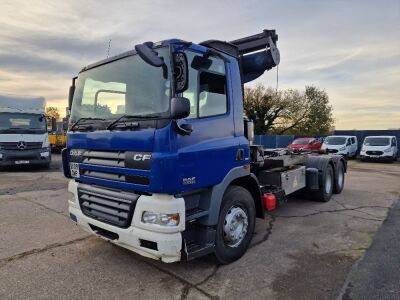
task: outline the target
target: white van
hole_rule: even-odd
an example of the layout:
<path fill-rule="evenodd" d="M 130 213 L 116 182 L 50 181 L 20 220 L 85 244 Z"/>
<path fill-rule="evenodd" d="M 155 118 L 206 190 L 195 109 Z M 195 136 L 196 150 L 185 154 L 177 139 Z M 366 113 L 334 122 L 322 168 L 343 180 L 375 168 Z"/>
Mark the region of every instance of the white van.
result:
<path fill-rule="evenodd" d="M 0 95 L 0 169 L 10 166 L 19 165 L 33 165 L 42 166 L 47 168 L 50 166 L 51 158 L 45 114 L 45 99 L 42 97 L 29 97 L 10 95 Z"/>
<path fill-rule="evenodd" d="M 323 150 L 328 153 L 339 154 L 344 156 L 347 158 L 355 157 L 357 154 L 358 145 L 357 138 L 356 136 L 330 136 L 326 137 L 321 147 L 321 150 Z"/>
<path fill-rule="evenodd" d="M 397 144 L 397 140 L 395 136 L 367 136 L 364 140 L 361 150 L 360 155 L 361 160 L 374 159 L 379 159 L 392 161 L 397 160 L 398 150 Z"/>

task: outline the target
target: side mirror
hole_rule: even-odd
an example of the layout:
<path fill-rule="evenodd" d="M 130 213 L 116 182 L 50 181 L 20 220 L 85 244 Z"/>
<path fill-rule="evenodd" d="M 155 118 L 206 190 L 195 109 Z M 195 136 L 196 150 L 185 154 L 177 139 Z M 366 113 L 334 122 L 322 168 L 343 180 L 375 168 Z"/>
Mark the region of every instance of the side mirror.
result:
<path fill-rule="evenodd" d="M 180 97 L 178 98 L 172 98 L 171 101 L 171 118 L 173 119 L 173 123 L 176 130 L 178 134 L 185 136 L 185 135 L 189 135 L 192 133 L 193 129 L 191 124 L 185 124 L 179 125 L 177 121 L 179 119 L 183 119 L 190 115 L 190 101 L 186 98 Z"/>
<path fill-rule="evenodd" d="M 135 49 L 140 57 L 147 63 L 155 67 L 160 67 L 164 65 L 164 60 L 160 57 L 158 56 L 157 52 L 152 49 L 154 43 L 150 42 L 145 42 L 147 43 L 140 44 L 135 46 Z"/>
<path fill-rule="evenodd" d="M 171 101 L 171 118 L 176 120 L 179 119 L 183 119 L 190 115 L 190 102 L 187 98 L 181 97 L 177 97 L 179 98 L 172 98 Z"/>
<path fill-rule="evenodd" d="M 196 70 L 205 69 L 209 69 L 212 64 L 212 60 L 207 57 L 198 55 L 196 55 L 193 59 L 191 65 L 192 68 Z"/>
<path fill-rule="evenodd" d="M 187 58 L 185 54 L 181 52 L 178 52 L 174 54 L 174 71 L 175 91 L 176 93 L 180 93 L 186 90 L 188 86 L 188 67 Z"/>
<path fill-rule="evenodd" d="M 57 122 L 56 118 L 52 117 L 51 120 L 51 125 L 52 125 L 51 127 L 53 132 L 57 131 Z"/>
<path fill-rule="evenodd" d="M 69 110 L 71 110 L 72 106 L 73 99 L 75 91 L 75 82 L 77 78 L 78 77 L 74 77 L 72 80 L 72 84 L 69 89 L 68 102 L 68 106 Z"/>

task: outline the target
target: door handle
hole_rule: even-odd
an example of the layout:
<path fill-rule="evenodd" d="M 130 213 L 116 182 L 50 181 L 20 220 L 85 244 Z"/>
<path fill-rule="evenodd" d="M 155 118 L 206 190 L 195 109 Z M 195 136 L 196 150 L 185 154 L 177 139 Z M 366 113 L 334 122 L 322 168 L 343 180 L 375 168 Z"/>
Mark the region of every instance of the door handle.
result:
<path fill-rule="evenodd" d="M 244 149 L 238 149 L 236 155 L 236 161 L 240 161 L 244 160 Z"/>

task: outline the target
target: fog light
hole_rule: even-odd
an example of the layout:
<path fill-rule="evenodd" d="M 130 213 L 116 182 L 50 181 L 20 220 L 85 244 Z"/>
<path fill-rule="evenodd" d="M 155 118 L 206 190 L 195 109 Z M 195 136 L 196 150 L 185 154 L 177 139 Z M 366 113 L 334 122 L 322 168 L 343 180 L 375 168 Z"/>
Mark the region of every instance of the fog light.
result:
<path fill-rule="evenodd" d="M 142 213 L 142 222 L 148 224 L 155 224 L 163 226 L 167 226 L 171 227 L 174 226 L 178 226 L 180 221 L 179 213 L 173 214 L 156 213 L 152 212 L 146 211 Z"/>
<path fill-rule="evenodd" d="M 42 157 L 49 157 L 50 153 L 49 155 L 49 151 L 44 151 L 46 152 L 41 152 L 40 155 Z"/>

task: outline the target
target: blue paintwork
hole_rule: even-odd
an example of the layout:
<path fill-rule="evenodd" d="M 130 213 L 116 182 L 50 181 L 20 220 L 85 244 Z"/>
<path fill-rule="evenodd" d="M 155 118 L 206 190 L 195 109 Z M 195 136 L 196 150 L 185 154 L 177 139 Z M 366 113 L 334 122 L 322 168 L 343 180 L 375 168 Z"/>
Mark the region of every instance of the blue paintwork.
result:
<path fill-rule="evenodd" d="M 152 167 L 150 171 L 81 164 L 81 169 L 111 172 L 121 174 L 128 174 L 142 176 L 147 176 L 151 179 L 149 186 L 114 181 L 81 176 L 80 181 L 85 183 L 100 185 L 113 188 L 158 193 L 176 194 L 200 188 L 214 186 L 222 182 L 226 175 L 234 168 L 249 164 L 249 147 L 247 139 L 243 136 L 243 106 L 239 67 L 236 59 L 224 55 L 230 61 L 226 63 L 226 73 L 228 85 L 228 111 L 226 115 L 195 119 L 180 120 L 179 123 L 189 123 L 193 125 L 193 131 L 191 135 L 185 136 L 178 135 L 171 122 L 166 127 L 158 129 L 147 129 L 131 131 L 124 131 L 68 132 L 67 147 L 71 149 L 79 149 L 125 151 L 141 151 L 152 152 Z M 246 160 L 236 161 L 237 149 L 244 149 Z M 198 45 L 191 44 L 190 49 L 204 53 L 208 48 Z M 183 178 L 195 178 L 195 183 L 187 185 L 183 185 Z M 179 44 L 180 40 L 169 40 L 164 43 Z M 181 49 L 183 45 L 176 45 Z"/>

